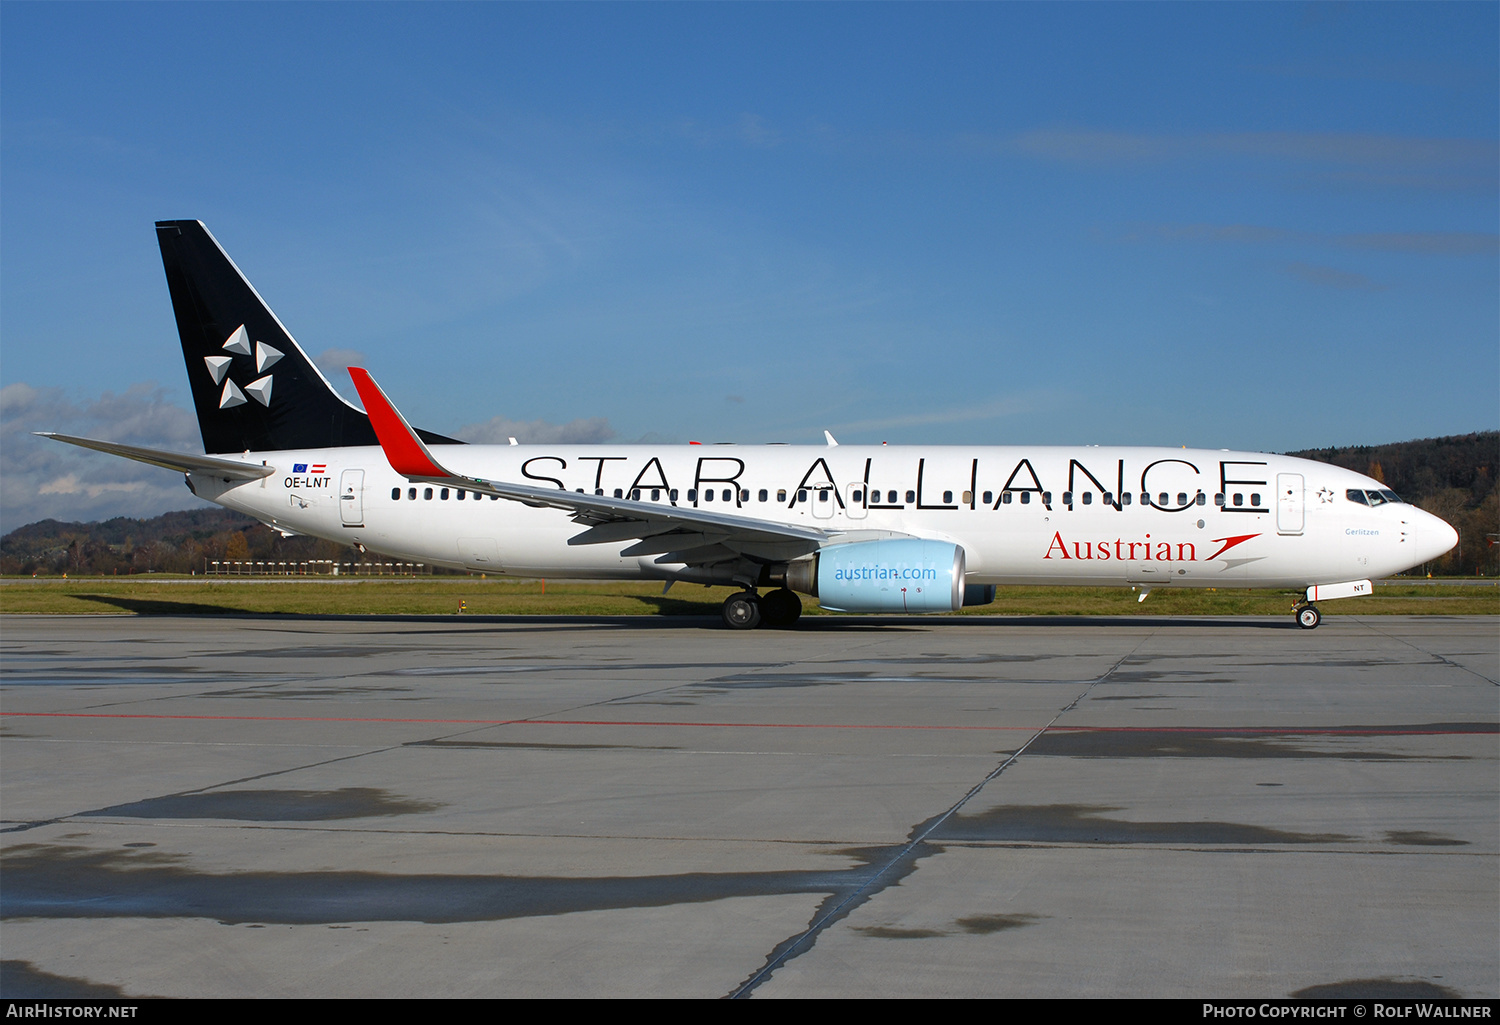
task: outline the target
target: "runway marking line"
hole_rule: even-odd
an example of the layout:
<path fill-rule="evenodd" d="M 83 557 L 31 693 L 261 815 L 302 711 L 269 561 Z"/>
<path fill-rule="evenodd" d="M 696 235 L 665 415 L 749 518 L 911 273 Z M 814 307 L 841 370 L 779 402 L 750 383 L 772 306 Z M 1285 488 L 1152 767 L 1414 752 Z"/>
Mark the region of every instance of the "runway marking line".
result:
<path fill-rule="evenodd" d="M 602 726 L 795 729 L 912 730 L 947 731 L 1035 731 L 1037 727 L 988 725 L 728 722 L 508 719 L 456 719 L 345 717 L 146 714 L 138 713 L 28 712 L 0 711 L 0 716 L 125 719 L 183 721 L 374 723 L 494 726 L 505 725 L 552 726 Z M 1101 733 L 1110 732 L 1214 733 L 1298 735 L 1395 736 L 1484 735 L 1500 732 L 1500 724 L 1460 730 L 1446 729 L 1307 727 L 1212 727 L 1053 726 L 1047 732 Z"/>

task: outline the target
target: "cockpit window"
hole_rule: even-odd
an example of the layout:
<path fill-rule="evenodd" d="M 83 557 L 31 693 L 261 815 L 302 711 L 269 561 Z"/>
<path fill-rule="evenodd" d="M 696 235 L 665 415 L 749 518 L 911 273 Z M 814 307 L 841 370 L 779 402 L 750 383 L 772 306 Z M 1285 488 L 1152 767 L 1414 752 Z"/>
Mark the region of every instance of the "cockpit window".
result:
<path fill-rule="evenodd" d="M 1364 491 L 1357 489 L 1347 489 L 1346 494 L 1347 500 L 1363 505 L 1368 505 Z"/>
<path fill-rule="evenodd" d="M 1379 492 L 1388 502 L 1397 503 L 1401 503 L 1402 501 L 1396 493 L 1387 489 L 1383 489 Z"/>
<path fill-rule="evenodd" d="M 1374 507 L 1388 502 L 1380 490 L 1367 490 L 1365 493 L 1369 506 Z"/>

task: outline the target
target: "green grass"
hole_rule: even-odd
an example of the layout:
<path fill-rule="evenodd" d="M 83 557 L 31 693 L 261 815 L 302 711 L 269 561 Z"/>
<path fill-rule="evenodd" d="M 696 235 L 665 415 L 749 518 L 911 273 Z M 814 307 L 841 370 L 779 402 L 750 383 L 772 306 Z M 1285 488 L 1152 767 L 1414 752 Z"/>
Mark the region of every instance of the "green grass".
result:
<path fill-rule="evenodd" d="M 107 614 L 206 615 L 229 614 L 419 615 L 459 614 L 488 615 L 618 616 L 655 615 L 716 615 L 728 588 L 678 584 L 664 597 L 657 583 L 546 582 L 452 577 L 405 579 L 226 582 L 187 578 L 135 578 L 11 579 L 0 586 L 0 614 Z M 1142 604 L 1129 589 L 1050 587 L 999 588 L 994 604 L 965 609 L 963 615 L 1048 616 L 1209 615 L 1289 615 L 1296 594 L 1290 591 L 1158 589 Z M 1433 584 L 1378 586 L 1373 597 L 1320 603 L 1324 615 L 1357 614 L 1500 615 L 1500 587 Z M 814 599 L 803 597 L 804 611 L 811 615 L 834 615 L 818 608 Z"/>

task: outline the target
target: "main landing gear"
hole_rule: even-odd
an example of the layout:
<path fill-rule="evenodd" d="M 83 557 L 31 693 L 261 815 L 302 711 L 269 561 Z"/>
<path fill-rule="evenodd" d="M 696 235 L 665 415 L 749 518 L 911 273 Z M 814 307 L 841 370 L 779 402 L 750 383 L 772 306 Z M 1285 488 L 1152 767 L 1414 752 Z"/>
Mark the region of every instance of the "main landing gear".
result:
<path fill-rule="evenodd" d="M 1321 614 L 1315 606 L 1309 603 L 1299 604 L 1294 609 L 1294 616 L 1298 626 L 1304 629 L 1314 629 L 1320 624 Z"/>
<path fill-rule="evenodd" d="M 753 629 L 762 625 L 773 627 L 787 627 L 793 625 L 801 615 L 802 609 L 801 601 L 795 593 L 785 588 L 779 588 L 759 597 L 753 590 L 738 591 L 725 599 L 721 611 L 721 617 L 726 627 L 739 630 Z"/>

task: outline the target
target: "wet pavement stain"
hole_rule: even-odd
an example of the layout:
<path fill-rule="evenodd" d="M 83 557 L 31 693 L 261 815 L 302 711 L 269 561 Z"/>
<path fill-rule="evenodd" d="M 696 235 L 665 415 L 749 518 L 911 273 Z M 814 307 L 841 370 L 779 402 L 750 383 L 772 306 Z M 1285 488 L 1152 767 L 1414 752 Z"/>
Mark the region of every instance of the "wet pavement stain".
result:
<path fill-rule="evenodd" d="M 669 745 L 536 743 L 491 741 L 426 740 L 407 743 L 402 746 L 448 749 L 508 749 L 531 750 L 587 751 L 602 750 L 637 750 L 664 751 L 681 750 L 679 746 Z"/>
<path fill-rule="evenodd" d="M 1027 755 L 1087 758 L 1158 758 L 1163 757 L 1261 759 L 1325 759 L 1364 761 L 1443 760 L 1468 760 L 1468 756 L 1393 753 L 1374 750 L 1334 750 L 1314 745 L 1336 740 L 1368 741 L 1393 736 L 1416 736 L 1494 732 L 1494 724 L 1438 724 L 1415 726 L 1296 728 L 1203 729 L 1051 730 L 1035 740 L 1027 749 Z"/>
<path fill-rule="evenodd" d="M 855 927 L 852 931 L 877 939 L 922 939 L 952 936 L 959 932 L 975 935 L 985 935 L 1027 927 L 1050 916 L 1027 914 L 1002 915 L 1004 914 L 970 916 L 955 920 L 956 931 L 952 929 L 913 928 L 909 929 L 892 926 Z"/>
<path fill-rule="evenodd" d="M 1213 821 L 1129 821 L 1104 817 L 1107 813 L 1123 810 L 1118 807 L 1062 804 L 1001 806 L 981 812 L 954 814 L 929 837 L 932 842 L 1011 842 L 1113 844 L 1264 845 L 1345 843 L 1357 838 L 1333 833 L 1302 833 L 1249 824 Z"/>
<path fill-rule="evenodd" d="M 1022 913 L 1014 914 L 977 915 L 958 919 L 954 923 L 965 932 L 982 935 L 1022 928 L 1043 920 L 1051 916 Z"/>
<path fill-rule="evenodd" d="M 289 682 L 299 678 L 295 676 L 244 673 L 219 669 L 209 671 L 201 668 L 185 666 L 181 667 L 153 664 L 134 666 L 117 664 L 85 669 L 70 665 L 53 670 L 33 668 L 21 673 L 6 672 L 0 679 L 4 686 L 72 686 L 87 687 L 149 684 L 204 684 L 221 680 L 248 679 L 270 682 Z"/>
<path fill-rule="evenodd" d="M 166 819 L 219 819 L 260 822 L 289 821 L 305 822 L 405 815 L 437 810 L 443 804 L 397 797 L 382 789 L 351 787 L 326 791 L 267 790 L 237 790 L 166 796 L 80 813 L 78 817 L 120 817 Z"/>
<path fill-rule="evenodd" d="M 1141 683 L 1201 683 L 1222 684 L 1238 682 L 1229 678 L 1218 676 L 1209 676 L 1202 672 L 1187 670 L 1117 670 L 1109 675 L 1105 683 L 1111 685 Z"/>
<path fill-rule="evenodd" d="M 410 921 L 436 924 L 551 916 L 584 911 L 667 906 L 715 901 L 736 897 L 796 894 L 847 895 L 867 878 L 864 866 L 827 871 L 692 873 L 653 876 L 579 877 L 426 874 L 402 875 L 358 871 L 209 873 L 192 870 L 184 857 L 153 852 L 100 851 L 62 845 L 36 844 L 13 847 L 2 859 L 6 885 L 0 893 L 0 918 L 209 918 L 225 924 L 320 924 L 378 921 Z"/>
<path fill-rule="evenodd" d="M 1470 842 L 1423 830 L 1394 830 L 1384 833 L 1386 842 L 1399 845 L 1422 846 L 1467 846 Z"/>
<path fill-rule="evenodd" d="M 118 986 L 96 983 L 85 979 L 56 975 L 39 969 L 29 961 L 6 959 L 0 961 L 0 999 L 50 999 L 67 1000 L 90 999 L 124 999 L 128 995 Z"/>
<path fill-rule="evenodd" d="M 1461 999 L 1463 994 L 1443 986 L 1424 980 L 1402 980 L 1383 978 L 1350 980 L 1311 986 L 1290 993 L 1289 997 L 1295 999 L 1320 1000 L 1358 1000 L 1381 999 L 1409 1000 L 1448 999 Z"/>
<path fill-rule="evenodd" d="M 829 686 L 858 683 L 940 684 L 971 684 L 977 682 L 992 682 L 984 677 L 961 677 L 919 674 L 907 676 L 876 675 L 873 671 L 856 671 L 835 673 L 760 673 L 731 675 L 686 685 L 691 687 L 730 690 L 743 690 Z"/>
<path fill-rule="evenodd" d="M 657 672 L 698 670 L 721 671 L 728 669 L 744 669 L 762 667 L 765 662 L 655 663 L 635 663 L 621 661 L 601 664 L 560 662 L 546 665 L 515 664 L 444 667 L 415 667 L 388 671 L 385 675 L 408 676 L 453 676 L 495 673 L 504 674 L 535 672 L 593 672 L 606 671 L 620 673 L 643 671 Z"/>
<path fill-rule="evenodd" d="M 360 685 L 292 688 L 262 685 L 250 687 L 237 688 L 198 695 L 203 698 L 260 700 L 264 699 L 313 700 L 322 700 L 364 695 L 391 696 L 416 693 L 414 688 L 403 686 Z M 297 682 L 303 682 L 304 678 L 298 678 Z"/>

